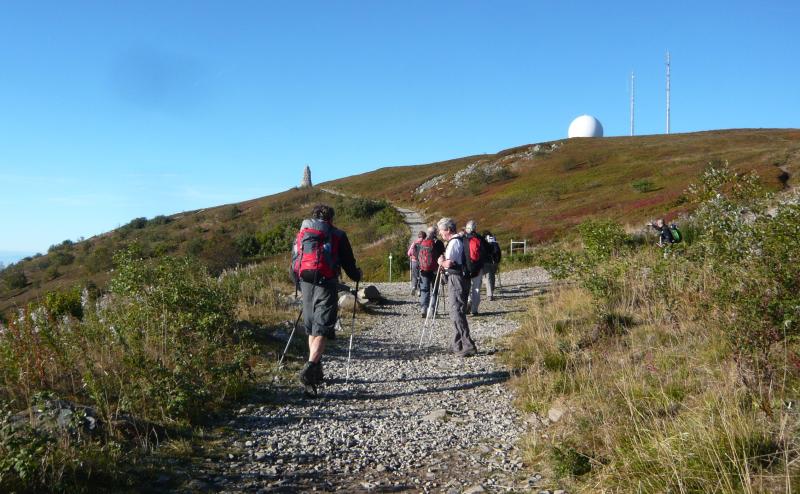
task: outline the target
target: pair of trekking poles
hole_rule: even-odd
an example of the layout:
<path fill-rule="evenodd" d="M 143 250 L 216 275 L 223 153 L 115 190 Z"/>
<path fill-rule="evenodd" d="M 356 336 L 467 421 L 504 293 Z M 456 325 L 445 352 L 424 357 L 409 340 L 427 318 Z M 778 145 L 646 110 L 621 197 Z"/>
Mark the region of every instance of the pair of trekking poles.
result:
<path fill-rule="evenodd" d="M 430 330 L 428 340 L 429 345 L 433 337 L 433 326 L 435 323 L 436 316 L 438 309 L 440 297 L 439 296 L 439 291 L 442 269 L 440 268 L 436 274 L 433 292 L 430 296 L 428 306 L 426 312 L 426 318 L 421 333 L 418 349 L 422 349 L 423 342 L 426 331 L 430 326 Z M 433 322 L 429 324 L 432 320 Z"/>
<path fill-rule="evenodd" d="M 348 356 L 346 370 L 346 376 L 345 385 L 349 381 L 351 357 L 352 351 L 355 328 L 355 324 L 356 310 L 358 301 L 359 281 L 356 281 L 355 291 L 353 293 L 354 297 L 353 306 L 350 338 L 349 336 Z M 283 368 L 283 363 L 300 320 L 302 316 L 302 305 L 294 324 L 288 340 L 280 359 L 273 381 L 274 382 L 278 374 Z M 297 289 L 294 296 L 297 297 Z M 347 285 L 339 285 L 343 287 Z"/>

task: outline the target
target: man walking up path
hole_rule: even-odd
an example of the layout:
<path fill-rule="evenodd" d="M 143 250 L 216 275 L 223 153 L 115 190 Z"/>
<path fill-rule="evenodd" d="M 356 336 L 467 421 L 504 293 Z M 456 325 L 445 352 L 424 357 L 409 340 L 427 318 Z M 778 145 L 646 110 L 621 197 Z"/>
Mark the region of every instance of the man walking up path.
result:
<path fill-rule="evenodd" d="M 322 204 L 314 206 L 310 219 L 304 220 L 293 247 L 292 265 L 293 271 L 299 281 L 302 294 L 302 310 L 304 329 L 308 336 L 309 354 L 308 360 L 298 377 L 304 386 L 315 386 L 323 382 L 322 357 L 325 349 L 326 339 L 335 339 L 335 327 L 338 317 L 338 296 L 337 287 L 342 268 L 353 281 L 360 282 L 362 271 L 357 267 L 351 245 L 345 232 L 334 227 L 332 221 L 335 213 L 332 207 Z"/>
<path fill-rule="evenodd" d="M 426 238 L 416 246 L 420 272 L 419 284 L 420 296 L 420 310 L 423 318 L 427 316 L 427 310 L 429 306 L 435 306 L 438 301 L 434 299 L 431 304 L 431 292 L 437 288 L 433 285 L 436 279 L 436 275 L 439 268 L 438 263 L 439 257 L 445 252 L 444 245 L 440 240 L 436 238 L 436 227 L 429 227 L 427 230 Z"/>
<path fill-rule="evenodd" d="M 480 291 L 484 272 L 482 264 L 479 264 L 479 269 L 477 273 L 470 273 L 471 278 L 469 282 L 468 304 L 465 304 L 464 309 L 465 313 L 469 311 L 474 316 L 478 315 L 480 302 Z M 469 241 L 472 237 L 476 237 L 479 243 L 482 239 L 477 231 L 477 223 L 473 220 L 469 220 L 465 227 L 466 234 L 463 238 Z M 470 255 L 469 251 L 465 250 L 466 255 Z M 469 248 L 465 246 L 465 249 Z"/>
<path fill-rule="evenodd" d="M 476 346 L 470 335 L 469 325 L 463 309 L 466 305 L 470 281 L 465 275 L 465 249 L 463 238 L 457 234 L 456 222 L 452 219 L 445 217 L 440 220 L 437 225 L 443 239 L 447 242 L 445 253 L 439 257 L 439 266 L 446 271 L 448 287 L 448 311 L 454 326 L 454 335 L 450 350 L 457 355 L 465 357 L 477 354 Z"/>

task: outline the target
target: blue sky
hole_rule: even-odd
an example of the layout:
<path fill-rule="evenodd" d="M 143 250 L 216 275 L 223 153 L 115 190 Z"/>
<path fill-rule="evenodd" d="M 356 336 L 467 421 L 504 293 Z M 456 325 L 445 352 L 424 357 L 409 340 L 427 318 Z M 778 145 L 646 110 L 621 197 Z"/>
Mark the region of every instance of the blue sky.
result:
<path fill-rule="evenodd" d="M 664 52 L 672 52 L 672 131 L 676 132 L 745 127 L 798 127 L 800 68 L 796 62 L 800 6 L 795 2 L 658 2 L 410 1 L 396 2 L 144 1 L 126 2 L 0 1 L 0 251 L 44 251 L 53 243 L 101 233 L 142 215 L 149 217 L 259 197 L 297 185 L 307 162 L 316 182 L 368 171 L 381 166 L 430 162 L 565 137 L 570 119 L 587 112 L 600 118 L 607 135 L 628 134 L 628 78 L 632 69 L 637 75 L 637 135 L 664 132 Z"/>

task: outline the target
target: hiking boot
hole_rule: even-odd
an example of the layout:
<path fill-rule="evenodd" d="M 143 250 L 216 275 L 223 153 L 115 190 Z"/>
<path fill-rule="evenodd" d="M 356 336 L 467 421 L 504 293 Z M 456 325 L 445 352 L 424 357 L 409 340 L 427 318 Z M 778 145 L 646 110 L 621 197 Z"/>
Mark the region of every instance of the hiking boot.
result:
<path fill-rule="evenodd" d="M 321 362 L 309 362 L 304 365 L 298 376 L 301 383 L 306 386 L 315 386 L 322 383 L 324 378 Z"/>
<path fill-rule="evenodd" d="M 473 356 L 477 354 L 477 350 L 475 348 L 471 348 L 471 349 L 461 352 L 457 353 L 457 355 L 463 358 Z"/>
<path fill-rule="evenodd" d="M 421 314 L 421 318 L 423 318 L 423 319 L 427 318 L 427 313 L 426 311 L 422 311 Z"/>
<path fill-rule="evenodd" d="M 313 380 L 315 385 L 321 384 L 324 382 L 324 378 L 322 360 L 314 365 L 312 373 Z"/>
<path fill-rule="evenodd" d="M 478 311 L 473 311 L 472 313 L 471 311 L 471 316 L 477 316 L 479 315 Z"/>
<path fill-rule="evenodd" d="M 318 365 L 313 362 L 307 361 L 301 371 L 298 373 L 298 377 L 301 383 L 306 386 L 314 385 L 313 375 L 315 371 L 314 368 Z"/>

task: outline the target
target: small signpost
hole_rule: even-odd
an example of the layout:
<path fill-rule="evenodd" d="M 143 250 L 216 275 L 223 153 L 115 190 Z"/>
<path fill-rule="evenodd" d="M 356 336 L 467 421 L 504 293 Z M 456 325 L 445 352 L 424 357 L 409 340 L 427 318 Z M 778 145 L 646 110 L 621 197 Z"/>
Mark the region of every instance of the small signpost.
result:
<path fill-rule="evenodd" d="M 392 280 L 392 253 L 390 252 L 388 257 L 389 261 L 389 282 L 393 281 Z"/>

